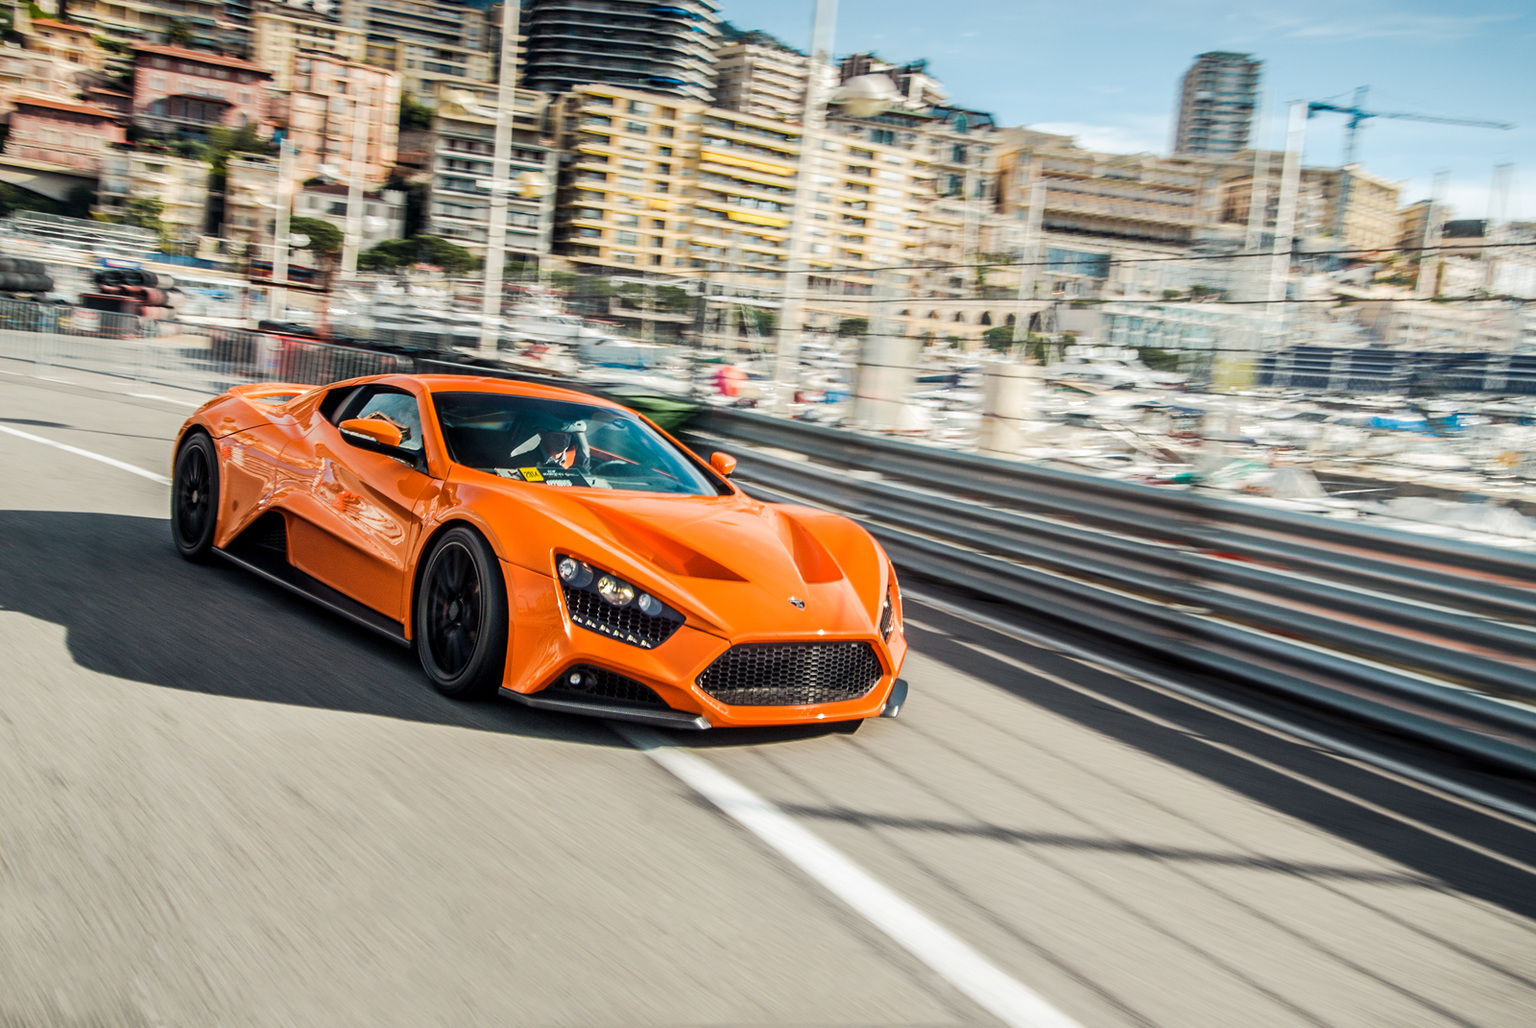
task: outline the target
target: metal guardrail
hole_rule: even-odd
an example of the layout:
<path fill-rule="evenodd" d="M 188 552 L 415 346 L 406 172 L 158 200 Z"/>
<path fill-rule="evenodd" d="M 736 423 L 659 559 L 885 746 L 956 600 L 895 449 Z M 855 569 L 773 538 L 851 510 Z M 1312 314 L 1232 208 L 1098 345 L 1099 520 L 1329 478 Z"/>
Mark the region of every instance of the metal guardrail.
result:
<path fill-rule="evenodd" d="M 1185 491 L 1103 479 L 732 410 L 710 410 L 691 427 L 704 442 L 736 449 L 739 480 L 762 497 L 831 507 L 864 521 L 906 573 L 931 577 L 1117 639 L 1190 666 L 1261 687 L 1529 775 L 1536 775 L 1536 556 L 1246 505 Z M 249 381 L 323 382 L 389 372 L 458 372 L 543 381 L 540 377 L 240 330 L 210 328 L 0 300 L 0 356 L 212 393 Z"/>
<path fill-rule="evenodd" d="M 1536 775 L 1536 556 L 1257 507 L 1184 491 L 1096 478 L 737 411 L 715 410 L 696 420 L 690 430 L 704 443 L 736 448 L 739 481 L 763 498 L 817 504 L 860 518 L 903 570 L 959 586 L 1157 653 L 1188 666 L 1281 693 L 1529 775 Z"/>

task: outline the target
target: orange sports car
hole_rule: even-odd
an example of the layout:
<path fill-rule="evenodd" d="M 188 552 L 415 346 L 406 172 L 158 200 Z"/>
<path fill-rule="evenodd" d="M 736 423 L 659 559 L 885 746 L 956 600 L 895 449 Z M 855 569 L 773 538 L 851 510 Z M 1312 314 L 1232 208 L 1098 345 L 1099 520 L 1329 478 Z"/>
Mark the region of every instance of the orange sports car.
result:
<path fill-rule="evenodd" d="M 320 387 L 274 384 L 240 386 L 199 408 L 178 435 L 173 461 L 172 530 L 177 549 L 191 561 L 219 555 L 414 649 L 435 687 L 453 698 L 499 693 L 532 706 L 687 728 L 810 723 L 896 716 L 906 696 L 901 599 L 892 563 L 875 540 L 851 520 L 818 509 L 758 503 L 728 481 L 735 459 L 719 452 L 704 461 L 644 417 L 617 404 L 569 390 L 478 377 L 397 375 L 363 378 Z"/>

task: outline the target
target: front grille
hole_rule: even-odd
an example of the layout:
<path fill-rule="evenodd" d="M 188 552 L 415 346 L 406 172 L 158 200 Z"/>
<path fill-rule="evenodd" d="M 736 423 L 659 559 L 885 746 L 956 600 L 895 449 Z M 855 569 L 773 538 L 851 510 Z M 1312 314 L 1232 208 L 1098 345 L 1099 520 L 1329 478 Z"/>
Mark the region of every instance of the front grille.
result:
<path fill-rule="evenodd" d="M 593 592 L 575 589 L 562 583 L 562 590 L 570 619 L 577 625 L 621 641 L 648 649 L 664 643 L 677 629 L 681 623 L 680 616 L 666 617 L 670 611 L 664 610 L 662 615 L 647 615 L 632 603 L 624 607 L 615 607 Z"/>
<path fill-rule="evenodd" d="M 582 665 L 568 670 L 555 679 L 541 694 L 553 697 L 566 697 L 597 700 L 629 705 L 665 708 L 669 707 L 658 694 L 643 684 L 612 671 L 592 666 Z"/>
<path fill-rule="evenodd" d="M 863 642 L 741 644 L 733 647 L 714 661 L 696 680 L 699 687 L 714 699 L 729 705 L 769 706 L 810 705 L 857 699 L 871 692 L 884 673 L 872 645 Z"/>

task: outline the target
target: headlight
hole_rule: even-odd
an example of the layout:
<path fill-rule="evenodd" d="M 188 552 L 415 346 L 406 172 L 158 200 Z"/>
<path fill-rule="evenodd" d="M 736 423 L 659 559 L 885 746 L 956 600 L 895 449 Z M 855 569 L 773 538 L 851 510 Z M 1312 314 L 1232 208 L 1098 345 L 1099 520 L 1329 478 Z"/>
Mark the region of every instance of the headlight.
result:
<path fill-rule="evenodd" d="M 593 580 L 594 572 L 591 566 L 568 556 L 561 556 L 557 563 L 557 571 L 562 581 L 575 588 L 584 588 Z"/>
<path fill-rule="evenodd" d="M 567 617 L 574 625 L 641 648 L 651 649 L 665 641 L 686 621 L 685 616 L 662 601 L 619 577 L 568 555 L 555 553 L 555 569 L 561 585 Z"/>
<path fill-rule="evenodd" d="M 634 599 L 636 591 L 634 587 L 623 581 L 606 574 L 597 579 L 597 590 L 600 596 L 610 604 L 616 607 L 623 607 Z"/>
<path fill-rule="evenodd" d="M 892 634 L 900 628 L 900 620 L 897 608 L 899 593 L 898 587 L 893 580 L 887 592 L 882 609 L 879 628 L 883 639 L 888 642 Z"/>

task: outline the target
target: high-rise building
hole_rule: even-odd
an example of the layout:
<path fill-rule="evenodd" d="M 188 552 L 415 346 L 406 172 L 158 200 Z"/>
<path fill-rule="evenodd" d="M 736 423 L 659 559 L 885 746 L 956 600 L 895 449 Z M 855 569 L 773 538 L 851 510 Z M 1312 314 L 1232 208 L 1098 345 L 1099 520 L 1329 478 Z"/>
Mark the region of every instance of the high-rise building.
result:
<path fill-rule="evenodd" d="M 715 102 L 718 107 L 771 118 L 799 118 L 803 110 L 809 60 L 805 54 L 791 48 L 766 33 L 749 32 L 726 40 L 717 52 Z"/>
<path fill-rule="evenodd" d="M 495 151 L 497 89 L 481 86 L 438 104 L 431 139 L 432 175 L 426 215 L 429 234 L 449 239 L 482 259 L 487 254 Z M 518 89 L 515 100 L 508 173 L 513 182 L 526 173 L 540 173 L 553 183 L 558 171 L 558 157 L 544 131 L 548 97 L 528 89 Z M 509 192 L 505 244 L 511 260 L 548 253 L 553 197 L 527 196 L 517 191 Z"/>
<path fill-rule="evenodd" d="M 401 75 L 403 94 L 431 105 L 457 91 L 494 80 L 497 30 L 503 5 L 491 9 L 488 5 L 439 0 L 345 0 L 340 10 L 343 24 L 366 29 L 367 50 L 362 59 L 371 64 L 392 68 Z"/>
<path fill-rule="evenodd" d="M 1239 152 L 1247 146 L 1258 98 L 1261 62 L 1248 54 L 1225 52 L 1209 52 L 1199 56 L 1181 80 L 1179 110 L 1173 147 L 1178 154 L 1226 154 Z"/>
<path fill-rule="evenodd" d="M 662 6 L 647 0 L 527 0 L 523 19 L 527 43 L 524 85 L 547 92 L 562 93 L 582 84 L 603 83 L 705 103 L 712 102 L 715 82 L 715 58 L 720 36 L 718 5 L 712 0 L 674 0 Z"/>

